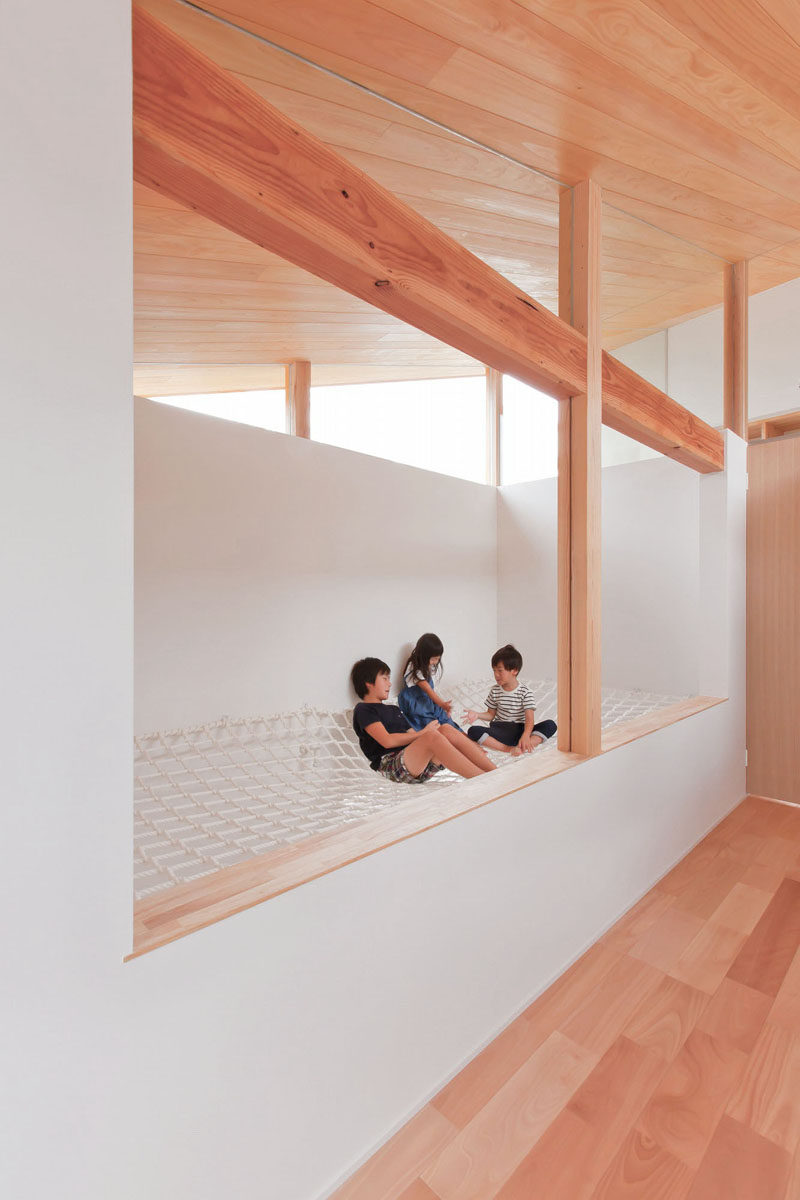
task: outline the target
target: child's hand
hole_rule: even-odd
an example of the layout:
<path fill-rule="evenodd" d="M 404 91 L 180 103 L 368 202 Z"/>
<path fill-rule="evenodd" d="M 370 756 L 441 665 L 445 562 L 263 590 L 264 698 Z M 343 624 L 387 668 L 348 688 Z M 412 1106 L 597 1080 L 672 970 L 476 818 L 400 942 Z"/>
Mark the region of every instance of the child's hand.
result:
<path fill-rule="evenodd" d="M 466 721 L 471 724 L 475 722 L 478 718 L 478 713 L 474 710 L 468 710 L 466 713 Z"/>
<path fill-rule="evenodd" d="M 442 708 L 450 717 L 453 705 L 453 702 L 448 700 L 449 701 L 443 701 L 441 705 Z"/>
<path fill-rule="evenodd" d="M 527 753 L 531 752 L 533 748 L 530 735 L 524 734 L 523 733 L 518 744 L 519 750 L 523 753 Z"/>
<path fill-rule="evenodd" d="M 428 723 L 421 732 L 425 732 L 429 730 L 438 730 L 440 727 L 440 723 L 438 719 L 434 719 Z"/>

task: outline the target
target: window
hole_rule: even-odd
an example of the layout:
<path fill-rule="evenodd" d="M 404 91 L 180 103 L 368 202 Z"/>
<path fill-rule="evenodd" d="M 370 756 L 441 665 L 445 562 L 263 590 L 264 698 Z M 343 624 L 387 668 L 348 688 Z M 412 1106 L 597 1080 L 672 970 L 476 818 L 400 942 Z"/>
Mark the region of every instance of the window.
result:
<path fill-rule="evenodd" d="M 410 465 L 477 482 L 486 481 L 485 440 L 485 376 L 476 377 L 340 386 L 311 387 L 311 436 L 315 440 Z"/>
<path fill-rule="evenodd" d="M 191 411 L 278 432 L 285 432 L 285 391 L 280 389 L 255 391 L 149 397 L 154 401 Z"/>
<path fill-rule="evenodd" d="M 558 476 L 558 401 L 506 375 L 503 386 L 503 412 L 501 420 L 501 482 L 505 485 Z"/>

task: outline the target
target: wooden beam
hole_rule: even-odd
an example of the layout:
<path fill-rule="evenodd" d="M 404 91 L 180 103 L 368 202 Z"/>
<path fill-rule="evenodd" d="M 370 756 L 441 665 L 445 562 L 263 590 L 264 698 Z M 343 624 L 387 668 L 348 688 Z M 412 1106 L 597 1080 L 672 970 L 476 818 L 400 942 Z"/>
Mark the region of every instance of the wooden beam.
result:
<path fill-rule="evenodd" d="M 310 435 L 310 401 L 311 379 L 311 362 L 304 360 L 297 360 L 287 365 L 285 370 L 286 384 L 286 430 L 290 434 L 308 439 Z"/>
<path fill-rule="evenodd" d="M 503 405 L 503 375 L 495 369 L 486 367 L 486 483 L 497 487 L 501 481 L 500 430 L 500 421 Z"/>
<path fill-rule="evenodd" d="M 560 316 L 571 321 L 587 337 L 587 389 L 563 403 L 559 423 L 559 636 L 558 641 L 559 747 L 587 756 L 601 753 L 601 482 L 602 360 L 600 317 L 601 192 L 592 181 L 584 181 L 561 197 L 559 249 Z"/>
<path fill-rule="evenodd" d="M 133 16 L 134 174 L 137 181 L 496 369 L 560 399 L 586 391 L 586 337 L 531 298 L 319 140 L 308 133 L 136 5 Z M 653 409 L 659 410 L 663 450 L 700 470 L 719 470 L 722 449 L 710 456 L 708 446 L 686 438 L 686 423 L 676 420 L 684 410 L 670 400 L 661 412 L 663 395 L 639 379 L 636 396 L 650 399 L 639 425 L 646 429 Z M 607 392 L 606 422 L 629 421 L 635 429 L 639 401 L 620 396 L 613 377 Z"/>
<path fill-rule="evenodd" d="M 748 410 L 748 319 L 749 297 L 749 264 L 746 260 L 728 265 L 725 275 L 724 310 L 724 425 L 744 440 L 747 436 Z"/>
<path fill-rule="evenodd" d="M 603 350 L 602 361 L 603 391 L 603 423 L 624 434 L 701 473 L 712 473 L 724 468 L 724 443 L 721 432 L 703 421 L 607 352 Z"/>

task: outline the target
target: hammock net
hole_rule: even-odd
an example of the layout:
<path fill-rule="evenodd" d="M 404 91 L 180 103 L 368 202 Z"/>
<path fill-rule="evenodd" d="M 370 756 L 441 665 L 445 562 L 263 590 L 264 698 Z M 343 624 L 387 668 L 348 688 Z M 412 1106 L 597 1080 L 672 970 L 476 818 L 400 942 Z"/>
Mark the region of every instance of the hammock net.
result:
<path fill-rule="evenodd" d="M 309 707 L 297 711 L 250 718 L 224 718 L 197 727 L 153 733 L 135 738 L 134 888 L 137 899 L 260 854 L 356 822 L 419 793 L 407 785 L 391 783 L 372 771 L 362 754 L 351 724 L 351 711 L 332 711 Z M 660 708 L 680 698 L 643 692 L 603 689 L 602 720 L 604 728 Z M 483 708 L 488 682 L 468 681 L 445 689 L 454 702 L 453 715 L 461 724 L 466 708 Z M 531 683 L 537 700 L 536 719 L 556 718 L 556 691 L 552 681 Z M 423 786 L 437 788 L 452 785 L 458 778 L 445 770 Z M 518 761 L 505 754 L 491 755 L 501 767 Z M 549 753 L 555 745 L 555 739 L 533 752 Z"/>

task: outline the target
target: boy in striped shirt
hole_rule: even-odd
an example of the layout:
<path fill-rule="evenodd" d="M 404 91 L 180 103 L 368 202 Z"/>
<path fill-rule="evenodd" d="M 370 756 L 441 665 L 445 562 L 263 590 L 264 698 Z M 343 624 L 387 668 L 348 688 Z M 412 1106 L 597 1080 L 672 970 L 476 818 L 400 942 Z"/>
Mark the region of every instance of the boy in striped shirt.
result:
<path fill-rule="evenodd" d="M 484 750 L 492 749 L 510 753 L 516 756 L 533 750 L 556 733 L 556 723 L 550 719 L 534 725 L 535 701 L 529 685 L 520 683 L 517 678 L 523 663 L 522 656 L 514 646 L 509 644 L 501 648 L 493 655 L 491 660 L 495 681 L 486 698 L 487 712 L 467 711 L 467 721 L 471 723 L 480 720 L 488 721 L 490 726 L 472 725 L 468 732 L 469 738 L 481 744 Z"/>

